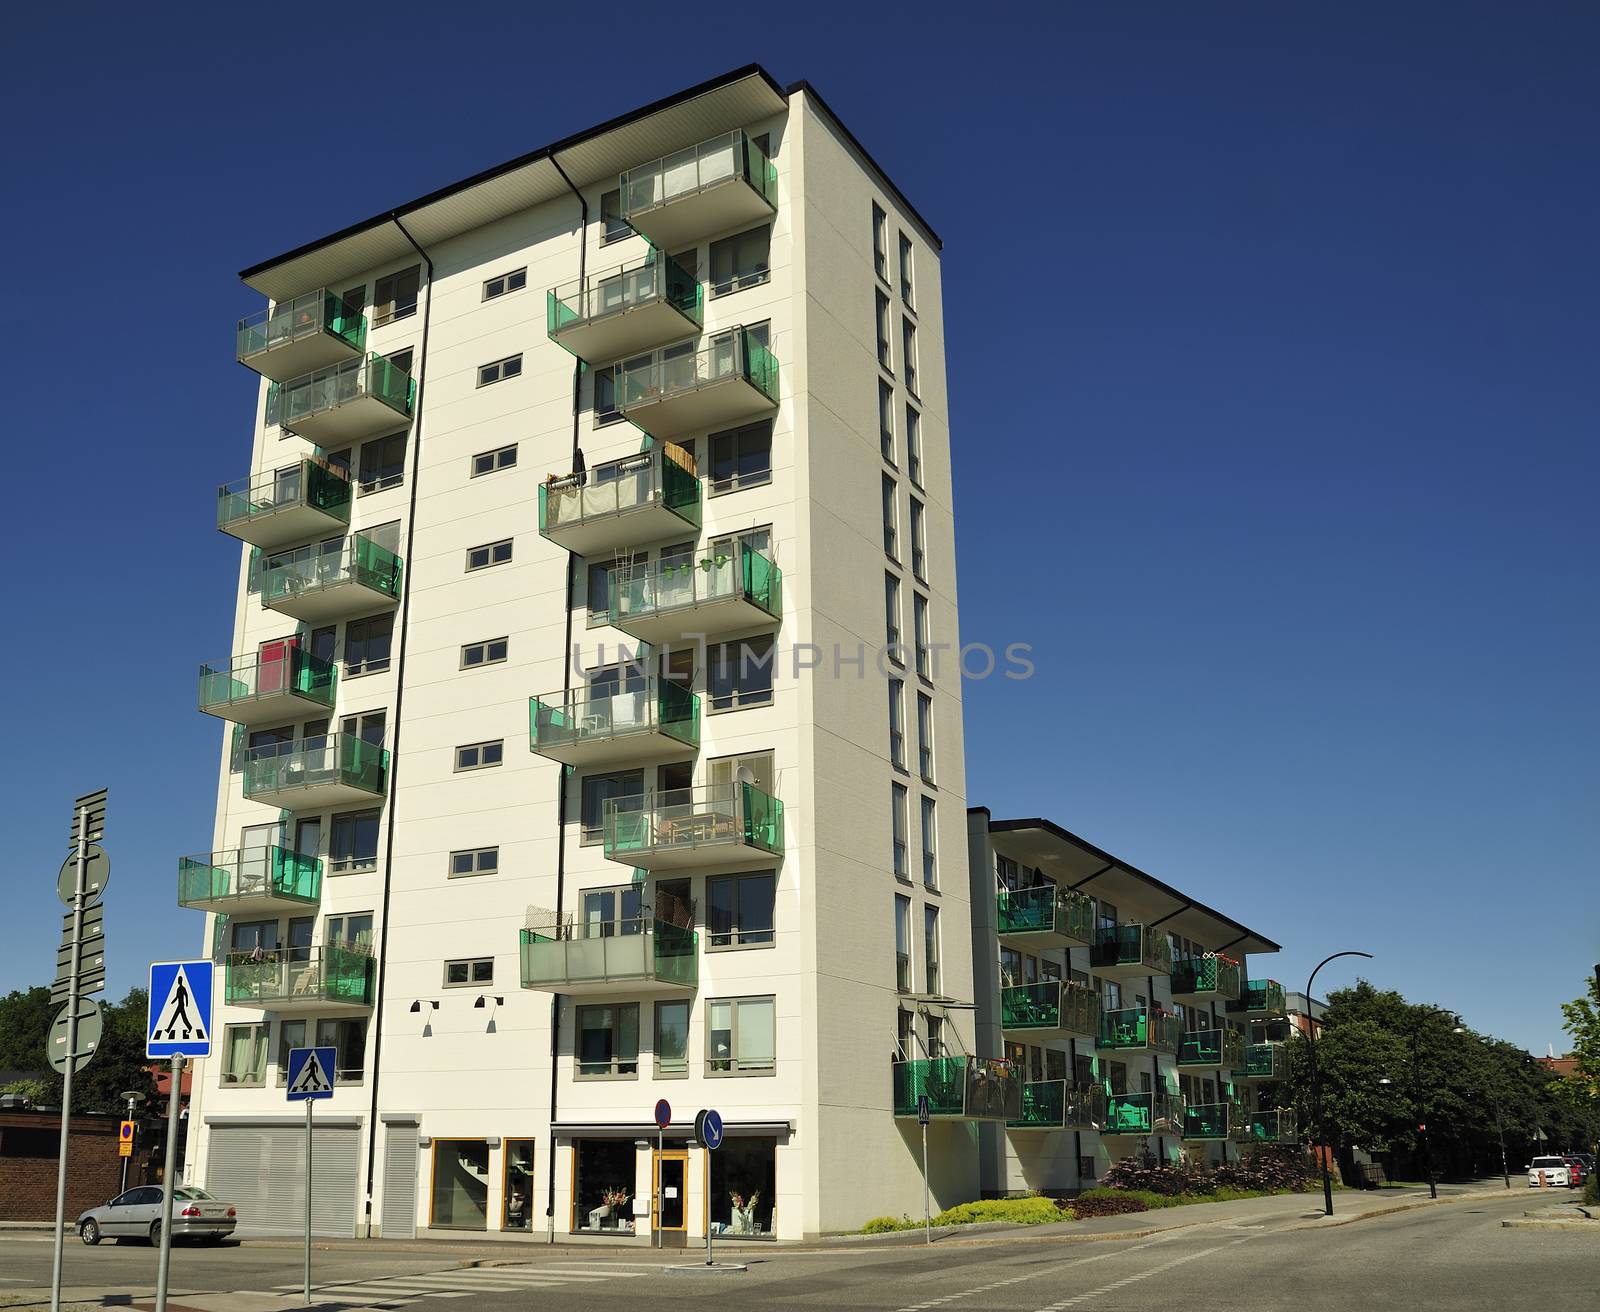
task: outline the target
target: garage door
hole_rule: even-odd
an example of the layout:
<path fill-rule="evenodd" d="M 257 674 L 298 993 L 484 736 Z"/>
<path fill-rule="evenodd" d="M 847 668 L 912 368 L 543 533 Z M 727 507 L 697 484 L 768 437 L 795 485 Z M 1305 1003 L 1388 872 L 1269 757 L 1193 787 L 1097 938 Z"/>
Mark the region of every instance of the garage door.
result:
<path fill-rule="evenodd" d="M 236 1206 L 239 1235 L 303 1234 L 305 1209 L 305 1133 L 303 1127 L 283 1125 L 213 1125 L 210 1134 L 205 1187 L 211 1194 Z M 313 1149 L 312 1233 L 329 1237 L 353 1237 L 356 1233 L 360 1138 L 358 1126 L 316 1128 Z"/>
<path fill-rule="evenodd" d="M 381 1235 L 386 1238 L 413 1238 L 416 1230 L 417 1180 L 419 1150 L 417 1125 L 412 1123 L 386 1125 L 385 1130 Z"/>

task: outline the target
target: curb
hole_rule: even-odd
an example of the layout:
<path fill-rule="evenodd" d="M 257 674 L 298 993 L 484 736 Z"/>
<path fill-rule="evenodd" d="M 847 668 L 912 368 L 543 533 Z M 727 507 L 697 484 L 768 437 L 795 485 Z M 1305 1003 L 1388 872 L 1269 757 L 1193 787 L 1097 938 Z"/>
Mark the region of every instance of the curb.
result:
<path fill-rule="evenodd" d="M 1284 1227 L 1289 1230 L 1298 1231 L 1337 1228 L 1370 1219 L 1438 1206 L 1469 1201 L 1479 1201 L 1503 1195 L 1488 1191 L 1460 1194 L 1442 1198 L 1421 1200 L 1373 1210 L 1343 1219 L 1328 1220 L 1324 1217 L 1313 1223 Z"/>

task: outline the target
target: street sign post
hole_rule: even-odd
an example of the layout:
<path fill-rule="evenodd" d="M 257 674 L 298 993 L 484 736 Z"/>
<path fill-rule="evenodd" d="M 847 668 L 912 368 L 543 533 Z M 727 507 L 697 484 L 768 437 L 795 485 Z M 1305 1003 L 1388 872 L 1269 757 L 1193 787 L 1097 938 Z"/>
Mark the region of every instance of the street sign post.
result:
<path fill-rule="evenodd" d="M 928 1161 L 928 1128 L 931 1110 L 930 1100 L 926 1092 L 917 1096 L 917 1119 L 921 1129 L 922 1145 L 922 1170 L 924 1181 L 925 1244 L 931 1244 L 931 1218 L 929 1192 Z"/>
<path fill-rule="evenodd" d="M 658 1148 L 656 1161 L 652 1171 L 655 1212 L 652 1221 L 654 1229 L 654 1246 L 658 1248 L 662 1246 L 661 1218 L 663 1214 L 664 1199 L 662 1193 L 661 1177 L 664 1148 L 664 1132 L 671 1119 L 671 1105 L 665 1098 L 658 1100 L 654 1108 L 654 1118 L 658 1128 Z"/>
<path fill-rule="evenodd" d="M 131 1158 L 134 1144 L 135 1122 L 128 1120 L 120 1122 L 119 1134 L 118 1154 L 120 1158 Z"/>
<path fill-rule="evenodd" d="M 166 1312 L 171 1248 L 171 1226 L 182 1075 L 186 1058 L 210 1056 L 212 1045 L 212 1011 L 214 996 L 214 964 L 206 960 L 152 963 L 150 967 L 147 1018 L 147 1056 L 171 1058 L 167 1140 L 165 1150 L 160 1245 L 155 1312 Z"/>
<path fill-rule="evenodd" d="M 331 1098 L 334 1093 L 336 1074 L 336 1048 L 331 1046 L 290 1049 L 288 1060 L 286 1095 L 289 1102 L 303 1101 L 306 1109 L 306 1146 L 303 1295 L 305 1304 L 309 1307 L 311 1300 L 313 1108 L 316 1101 Z"/>
<path fill-rule="evenodd" d="M 695 1119 L 695 1137 L 708 1152 L 715 1151 L 721 1144 L 724 1134 L 724 1126 L 719 1113 L 711 1109 L 701 1109 Z M 706 1239 L 707 1249 L 706 1266 L 711 1267 L 713 1263 L 712 1227 L 709 1218 L 709 1207 L 707 1213 Z M 707 1178 L 709 1184 L 710 1172 L 708 1167 Z"/>

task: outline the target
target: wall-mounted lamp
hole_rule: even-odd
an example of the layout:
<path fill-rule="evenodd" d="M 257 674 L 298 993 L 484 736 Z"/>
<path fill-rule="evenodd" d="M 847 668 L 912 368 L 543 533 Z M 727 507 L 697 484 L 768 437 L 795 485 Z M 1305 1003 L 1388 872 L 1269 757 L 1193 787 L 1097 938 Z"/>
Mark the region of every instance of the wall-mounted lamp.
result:
<path fill-rule="evenodd" d="M 483 1009 L 486 1005 L 491 995 L 479 995 L 473 1004 L 475 1009 Z M 500 1006 L 504 1005 L 504 1000 L 502 996 L 493 996 L 492 1001 L 496 1006 Z"/>
<path fill-rule="evenodd" d="M 437 1000 L 414 1000 L 409 1009 L 410 1013 L 415 1014 L 421 1012 L 425 1001 L 430 1008 L 437 1010 L 440 1004 Z"/>

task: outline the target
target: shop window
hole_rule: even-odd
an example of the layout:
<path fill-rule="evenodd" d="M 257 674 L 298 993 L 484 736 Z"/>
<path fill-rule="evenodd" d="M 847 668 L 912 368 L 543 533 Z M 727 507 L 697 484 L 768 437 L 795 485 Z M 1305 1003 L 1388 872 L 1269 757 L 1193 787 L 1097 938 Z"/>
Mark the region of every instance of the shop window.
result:
<path fill-rule="evenodd" d="M 535 1142 L 531 1140 L 507 1139 L 505 1143 L 502 1229 L 509 1231 L 525 1231 L 531 1229 L 531 1209 L 535 1152 Z"/>
<path fill-rule="evenodd" d="M 574 1231 L 628 1233 L 633 1231 L 632 1207 L 636 1178 L 636 1151 L 631 1139 L 615 1140 L 579 1140 L 574 1143 L 575 1167 L 572 1227 Z"/>
<path fill-rule="evenodd" d="M 429 1222 L 431 1227 L 478 1230 L 487 1230 L 488 1174 L 489 1147 L 486 1140 L 449 1140 L 435 1139 L 433 1143 L 432 1183 Z"/>
<path fill-rule="evenodd" d="M 755 1136 L 727 1137 L 716 1152 L 711 1154 L 709 1215 L 713 1233 L 772 1238 L 776 1174 L 776 1138 Z"/>

